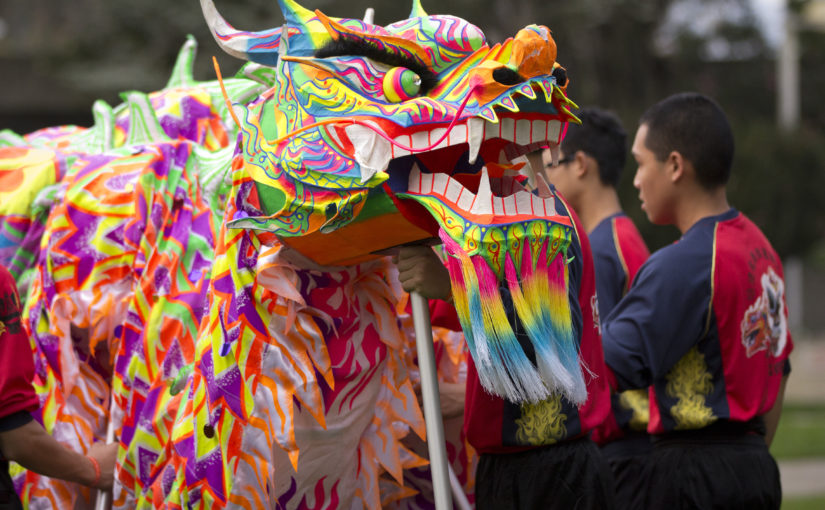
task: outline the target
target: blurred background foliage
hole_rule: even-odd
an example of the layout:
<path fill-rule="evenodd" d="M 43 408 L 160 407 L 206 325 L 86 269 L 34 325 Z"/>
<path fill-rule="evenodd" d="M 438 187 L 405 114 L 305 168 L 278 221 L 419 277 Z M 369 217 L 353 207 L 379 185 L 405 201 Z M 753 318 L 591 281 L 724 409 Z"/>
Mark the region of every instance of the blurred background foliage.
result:
<path fill-rule="evenodd" d="M 551 27 L 559 49 L 558 60 L 568 68 L 571 83 L 569 94 L 580 106 L 595 105 L 615 111 L 624 121 L 631 140 L 640 114 L 652 103 L 672 93 L 693 89 L 716 98 L 727 112 L 736 130 L 737 152 L 729 200 L 761 226 L 782 256 L 796 255 L 825 263 L 825 174 L 825 93 L 825 32 L 801 30 L 800 49 L 802 117 L 798 128 L 783 135 L 776 129 L 776 42 L 767 40 L 750 0 L 435 0 L 421 0 L 425 10 L 431 14 L 448 13 L 462 17 L 482 28 L 491 43 L 502 41 L 527 24 L 538 23 Z M 215 78 L 208 59 L 217 55 L 226 76 L 241 65 L 216 46 L 207 28 L 197 1 L 127 0 L 4 0 L 0 5 L 0 127 L 23 133 L 45 126 L 68 123 L 91 125 L 91 104 L 97 97 L 117 105 L 120 92 L 131 90 L 151 91 L 164 87 L 179 48 L 188 33 L 194 34 L 200 45 L 195 75 L 203 80 Z M 276 0 L 215 0 L 220 13 L 239 30 L 258 30 L 281 25 L 283 20 Z M 393 0 L 304 0 L 305 7 L 341 17 L 361 17 L 367 7 L 375 8 L 375 23 L 383 25 L 408 17 L 410 4 Z M 624 205 L 653 249 L 673 241 L 679 235 L 674 229 L 650 225 L 639 209 L 632 178 L 635 168 L 629 159 L 620 189 Z M 807 2 L 791 0 L 793 9 L 801 9 Z"/>

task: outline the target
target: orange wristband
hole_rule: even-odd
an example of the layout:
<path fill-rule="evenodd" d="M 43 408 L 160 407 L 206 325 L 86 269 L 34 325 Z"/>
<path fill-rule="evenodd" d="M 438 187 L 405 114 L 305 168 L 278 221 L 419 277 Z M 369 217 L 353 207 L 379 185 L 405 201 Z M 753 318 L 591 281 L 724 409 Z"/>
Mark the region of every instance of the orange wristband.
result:
<path fill-rule="evenodd" d="M 90 487 L 96 487 L 100 481 L 101 473 L 100 467 L 98 461 L 92 457 L 87 455 L 86 458 L 92 462 L 93 467 L 95 471 L 95 478 Z"/>

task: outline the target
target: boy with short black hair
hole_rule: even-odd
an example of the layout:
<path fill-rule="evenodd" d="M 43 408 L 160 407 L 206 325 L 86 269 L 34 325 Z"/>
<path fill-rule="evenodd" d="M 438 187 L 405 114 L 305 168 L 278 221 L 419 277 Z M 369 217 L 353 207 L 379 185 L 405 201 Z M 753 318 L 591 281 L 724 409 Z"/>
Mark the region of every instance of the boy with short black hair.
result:
<path fill-rule="evenodd" d="M 781 492 L 778 469 L 768 449 L 780 413 L 785 384 L 790 368 L 787 359 L 793 345 L 787 326 L 782 266 L 778 256 L 757 226 L 727 203 L 726 190 L 734 153 L 733 135 L 724 112 L 710 99 L 697 93 L 676 94 L 654 105 L 643 115 L 631 150 L 639 168 L 634 179 L 646 215 L 655 224 L 674 224 L 683 234 L 679 241 L 654 253 L 641 268 L 630 290 L 603 323 L 604 355 L 620 389 L 652 387 L 649 428 L 655 448 L 646 474 L 645 508 L 780 508 Z"/>
<path fill-rule="evenodd" d="M 561 161 L 553 166 L 550 150 L 544 150 L 543 157 L 546 175 L 565 197 L 582 220 L 592 248 L 595 269 L 598 306 L 593 308 L 605 318 L 628 290 L 639 268 L 649 256 L 647 246 L 633 223 L 622 210 L 617 191 L 627 154 L 627 135 L 618 116 L 597 108 L 585 108 L 577 112 L 582 124 L 570 124 L 560 148 Z M 642 473 L 646 465 L 651 448 L 646 430 L 649 412 L 647 389 L 637 389 L 614 394 L 611 398 L 612 413 L 593 433 L 593 438 L 599 445 L 616 478 L 616 508 L 639 508 L 643 479 Z"/>
<path fill-rule="evenodd" d="M 596 108 L 585 108 L 576 113 L 582 124 L 570 124 L 560 148 L 561 159 L 554 166 L 549 149 L 542 153 L 545 174 L 553 185 L 559 190 L 578 215 L 588 236 L 593 252 L 597 280 L 598 310 L 601 317 L 606 316 L 628 289 L 637 270 L 650 254 L 635 225 L 622 211 L 617 191 L 627 153 L 627 135 L 619 119 L 612 113 Z"/>

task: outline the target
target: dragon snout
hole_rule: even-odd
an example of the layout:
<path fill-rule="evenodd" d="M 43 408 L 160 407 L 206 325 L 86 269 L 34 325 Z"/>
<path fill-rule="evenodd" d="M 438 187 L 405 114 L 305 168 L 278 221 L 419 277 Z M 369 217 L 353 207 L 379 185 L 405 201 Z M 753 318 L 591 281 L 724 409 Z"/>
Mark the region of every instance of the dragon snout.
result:
<path fill-rule="evenodd" d="M 548 27 L 536 25 L 529 25 L 519 31 L 513 41 L 512 50 L 508 63 L 506 67 L 516 72 L 523 78 L 528 78 L 550 73 L 554 66 L 557 55 L 557 48 Z"/>

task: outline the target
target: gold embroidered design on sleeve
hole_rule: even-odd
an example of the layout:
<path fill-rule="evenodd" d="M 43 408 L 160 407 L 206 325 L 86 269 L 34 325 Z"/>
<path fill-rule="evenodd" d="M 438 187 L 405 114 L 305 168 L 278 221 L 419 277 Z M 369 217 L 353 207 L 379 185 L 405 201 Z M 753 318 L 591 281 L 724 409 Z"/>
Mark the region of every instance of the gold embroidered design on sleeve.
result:
<path fill-rule="evenodd" d="M 516 420 L 517 429 L 516 438 L 520 444 L 531 445 L 547 445 L 556 443 L 566 435 L 566 425 L 567 415 L 562 413 L 561 395 L 554 395 L 549 398 L 536 404 L 526 403 L 521 405 L 521 418 Z"/>
<path fill-rule="evenodd" d="M 677 403 L 669 409 L 676 423 L 676 430 L 696 429 L 705 427 L 717 420 L 713 413 L 712 409 L 706 405 L 706 398 L 713 390 L 712 376 L 709 371 L 703 354 L 699 352 L 698 347 L 696 345 L 678 361 L 667 375 L 666 394 L 670 397 L 678 399 Z"/>

